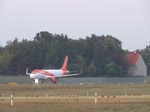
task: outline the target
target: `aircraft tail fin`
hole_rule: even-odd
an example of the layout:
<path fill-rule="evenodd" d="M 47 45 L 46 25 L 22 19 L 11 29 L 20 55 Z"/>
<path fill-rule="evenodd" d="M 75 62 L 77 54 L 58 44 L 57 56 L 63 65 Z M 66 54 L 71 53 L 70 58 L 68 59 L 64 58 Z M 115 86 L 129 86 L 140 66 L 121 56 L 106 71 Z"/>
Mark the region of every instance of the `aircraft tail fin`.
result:
<path fill-rule="evenodd" d="M 63 65 L 61 69 L 64 70 L 68 70 L 68 56 L 66 56 L 64 60 L 64 61 Z"/>

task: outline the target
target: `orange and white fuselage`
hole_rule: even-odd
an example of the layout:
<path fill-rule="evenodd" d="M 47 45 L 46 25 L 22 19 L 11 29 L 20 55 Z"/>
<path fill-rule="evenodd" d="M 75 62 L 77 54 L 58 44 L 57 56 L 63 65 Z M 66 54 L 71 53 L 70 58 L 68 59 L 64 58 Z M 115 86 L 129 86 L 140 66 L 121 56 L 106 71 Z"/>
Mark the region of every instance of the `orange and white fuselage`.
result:
<path fill-rule="evenodd" d="M 51 70 L 43 69 L 37 69 L 33 71 L 32 71 L 30 75 L 30 78 L 35 79 L 46 79 L 54 77 L 62 77 L 66 75 L 69 71 L 63 71 L 61 68 L 60 70 L 56 69 L 52 70 L 54 69 Z"/>
<path fill-rule="evenodd" d="M 58 78 L 60 77 L 73 76 L 81 74 L 79 73 L 70 74 L 69 70 L 68 72 L 68 56 L 66 56 L 62 67 L 61 69 L 38 69 L 34 70 L 30 73 L 28 73 L 28 69 L 26 70 L 26 74 L 30 76 L 31 79 L 38 80 L 39 83 L 39 80 L 43 80 L 41 81 L 48 79 L 52 79 L 50 80 L 54 83 L 56 83 L 57 79 Z"/>

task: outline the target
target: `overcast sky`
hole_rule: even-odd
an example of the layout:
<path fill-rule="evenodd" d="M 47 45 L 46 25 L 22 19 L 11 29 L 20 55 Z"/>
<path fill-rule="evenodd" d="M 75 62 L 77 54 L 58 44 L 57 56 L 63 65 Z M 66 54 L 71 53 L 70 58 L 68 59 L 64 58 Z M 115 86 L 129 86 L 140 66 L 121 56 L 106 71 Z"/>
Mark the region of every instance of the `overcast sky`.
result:
<path fill-rule="evenodd" d="M 111 35 L 119 39 L 122 43 L 123 49 L 127 49 L 131 51 L 138 49 L 146 48 L 146 45 L 150 45 L 150 0 L 0 0 L 0 45 L 5 46 L 8 40 L 14 40 L 17 36 L 20 42 L 23 39 L 33 40 L 36 34 L 41 31 L 47 31 L 51 33 L 63 34 L 67 34 L 69 38 L 77 39 L 79 38 L 84 38 L 87 36 L 91 36 L 91 34 L 102 35 Z"/>

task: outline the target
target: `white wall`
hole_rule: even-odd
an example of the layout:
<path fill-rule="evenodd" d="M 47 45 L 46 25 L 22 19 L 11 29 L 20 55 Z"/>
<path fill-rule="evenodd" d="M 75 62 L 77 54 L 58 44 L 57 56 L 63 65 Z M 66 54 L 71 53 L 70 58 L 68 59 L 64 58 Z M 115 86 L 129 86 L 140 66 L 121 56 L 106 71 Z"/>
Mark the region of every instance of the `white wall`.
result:
<path fill-rule="evenodd" d="M 137 61 L 136 66 L 135 64 L 133 76 L 147 76 L 147 67 L 141 55 L 140 55 L 138 60 Z"/>

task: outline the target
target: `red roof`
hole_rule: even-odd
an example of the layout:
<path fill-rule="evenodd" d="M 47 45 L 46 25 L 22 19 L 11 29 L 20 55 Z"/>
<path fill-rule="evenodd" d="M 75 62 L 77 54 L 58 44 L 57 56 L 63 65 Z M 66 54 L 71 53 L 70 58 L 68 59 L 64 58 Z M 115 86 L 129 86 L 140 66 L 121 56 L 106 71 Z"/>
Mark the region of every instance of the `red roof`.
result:
<path fill-rule="evenodd" d="M 139 53 L 135 52 L 134 53 L 126 54 L 126 58 L 131 65 L 135 65 L 140 55 Z"/>

